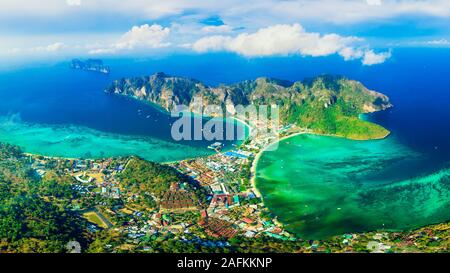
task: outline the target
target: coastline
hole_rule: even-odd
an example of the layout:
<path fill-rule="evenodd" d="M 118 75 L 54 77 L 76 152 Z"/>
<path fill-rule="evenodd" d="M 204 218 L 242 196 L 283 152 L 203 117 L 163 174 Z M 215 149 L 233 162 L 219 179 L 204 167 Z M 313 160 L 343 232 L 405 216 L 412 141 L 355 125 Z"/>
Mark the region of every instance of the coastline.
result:
<path fill-rule="evenodd" d="M 257 174 L 257 167 L 263 153 L 275 144 L 285 140 L 299 135 L 306 134 L 321 136 L 344 138 L 361 141 L 383 139 L 389 136 L 390 132 L 388 131 L 386 135 L 378 138 L 354 139 L 348 137 L 330 134 L 324 134 L 311 131 L 307 129 L 298 128 L 292 129 L 285 131 L 285 135 L 275 139 L 265 145 L 257 146 L 256 153 L 251 163 L 250 170 L 250 187 L 246 190 L 253 192 L 261 201 L 261 206 L 269 211 L 271 210 L 266 206 L 264 198 L 257 186 L 256 176 Z M 229 118 L 244 126 L 245 130 L 246 130 L 245 137 L 240 143 L 235 146 L 239 147 L 242 146 L 247 140 L 252 139 L 252 130 L 257 130 L 257 126 L 250 121 L 245 121 L 247 120 L 233 116 Z M 218 153 L 213 153 L 209 155 L 197 156 L 189 158 L 182 158 L 184 159 L 165 162 L 160 162 L 160 164 L 167 164 L 204 157 L 207 158 Z M 284 228 L 285 225 L 279 221 L 276 215 L 274 215 L 273 222 L 279 227 Z M 77 160 L 77 158 L 71 158 L 48 156 L 43 157 L 50 158 Z M 23 153 L 27 156 L 40 156 L 42 155 L 29 153 Z M 262 139 L 268 140 L 267 136 L 262 135 Z M 106 157 L 102 159 L 111 158 L 112 157 Z M 248 133 L 245 127 L 248 127 Z M 154 106 L 151 103 L 150 106 Z"/>
<path fill-rule="evenodd" d="M 255 195 L 263 201 L 263 197 L 256 184 L 256 169 L 259 161 L 263 153 L 269 148 L 273 145 L 286 139 L 294 137 L 298 135 L 305 134 L 342 138 L 346 138 L 347 137 L 342 136 L 329 134 L 323 134 L 315 132 L 308 131 L 304 131 L 294 132 L 269 143 L 259 150 L 252 161 L 250 171 L 251 176 L 250 181 L 251 188 L 250 189 Z M 250 131 L 238 146 L 239 146 L 246 142 L 251 136 L 251 130 L 255 129 L 254 125 L 242 119 L 232 116 L 231 119 L 235 120 L 248 128 Z M 23 152 L 24 156 L 41 156 L 46 158 L 72 160 L 78 160 L 79 158 L 75 157 L 53 156 L 38 154 L 37 153 Z M 170 161 L 158 162 L 161 164 L 169 164 L 176 163 L 182 161 L 189 160 L 193 160 L 199 158 L 212 156 L 217 153 L 213 153 L 209 155 L 201 155 L 193 157 L 184 158 L 180 160 L 176 160 Z M 389 132 L 384 136 L 379 138 L 369 139 L 357 139 L 347 138 L 353 140 L 362 141 L 383 139 L 389 136 L 391 132 Z M 112 157 L 106 157 L 98 158 L 92 157 L 94 158 L 85 158 L 91 160 L 103 160 Z M 135 156 L 140 157 L 137 155 L 131 155 L 129 156 L 120 156 L 123 157 L 133 157 Z M 228 149 L 222 151 L 226 151 L 230 149 Z"/>
<path fill-rule="evenodd" d="M 319 136 L 325 136 L 330 137 L 343 138 L 355 141 L 370 141 L 381 140 L 387 138 L 391 133 L 389 130 L 385 135 L 380 137 L 367 139 L 358 139 L 342 136 L 330 134 L 324 134 L 315 132 L 307 131 L 301 131 L 299 132 L 291 133 L 276 140 L 270 143 L 258 151 L 253 160 L 252 165 L 250 170 L 251 174 L 250 182 L 251 184 L 252 190 L 258 198 L 259 197 L 263 202 L 263 197 L 261 193 L 258 189 L 256 185 L 256 170 L 258 162 L 265 151 L 270 147 L 275 144 L 287 139 L 303 134 L 307 134 Z"/>
<path fill-rule="evenodd" d="M 384 139 L 392 133 L 386 129 L 386 134 L 382 136 L 371 138 L 355 138 L 330 134 L 326 134 L 308 131 L 293 132 L 274 141 L 261 148 L 257 153 L 251 164 L 250 173 L 250 181 L 251 189 L 257 197 L 261 199 L 264 204 L 263 196 L 256 186 L 256 167 L 263 153 L 272 145 L 281 141 L 301 134 L 307 134 L 333 137 L 344 138 L 356 141 L 379 140 Z M 245 138 L 236 146 L 240 146 L 248 140 L 252 136 L 251 132 L 256 129 L 256 125 L 252 124 L 248 119 L 248 121 L 244 118 L 237 117 L 236 115 L 223 117 L 206 116 L 193 112 L 189 112 L 193 117 L 208 118 L 220 118 L 226 122 L 228 118 L 235 120 L 248 128 L 249 130 L 248 134 L 245 134 Z M 155 108 L 165 114 L 171 115 L 169 111 L 157 103 L 134 96 L 105 92 L 107 93 L 133 99 Z M 177 160 L 164 162 L 159 162 L 162 164 L 169 164 L 187 160 L 212 156 L 208 155 L 206 156 L 202 156 L 187 158 L 181 160 Z M 387 109 L 379 110 L 367 112 L 359 114 L 358 118 L 365 121 L 369 120 L 366 115 L 374 112 L 386 110 Z M 391 106 L 387 108 L 393 107 Z"/>
<path fill-rule="evenodd" d="M 253 128 L 250 124 L 241 119 L 234 117 L 228 117 L 230 118 L 237 121 L 239 123 L 241 123 L 246 130 L 247 128 L 251 131 L 247 134 L 245 134 L 245 138 L 237 145 L 235 146 L 240 146 L 247 141 L 250 137 L 251 133 L 250 133 Z M 201 156 L 200 156 L 185 158 L 181 160 L 175 160 L 171 161 L 159 162 L 162 164 L 170 164 L 188 160 L 193 160 L 199 158 L 206 158 L 213 155 L 218 154 L 216 153 L 212 153 L 211 155 Z M 221 152 L 230 150 L 233 148 L 228 148 L 230 149 L 225 149 L 219 152 Z M 213 118 L 220 118 L 218 117 L 210 117 Z M 226 118 L 221 118 L 226 121 Z"/>
<path fill-rule="evenodd" d="M 26 152 L 22 152 L 22 154 L 28 157 L 28 156 L 32 156 L 48 158 L 52 159 L 67 160 L 78 160 L 81 158 L 75 158 L 59 156 L 50 156 L 39 154 L 32 153 Z M 93 159 L 88 159 L 91 160 L 95 160 Z M 104 159 L 106 158 L 102 158 L 100 159 Z"/>
<path fill-rule="evenodd" d="M 256 153 L 251 163 L 250 170 L 250 190 L 264 203 L 263 197 L 257 186 L 256 181 L 257 165 L 263 153 L 268 150 L 271 146 L 284 140 L 290 138 L 303 134 L 309 134 L 313 135 L 334 137 L 352 139 L 350 140 L 360 141 L 384 139 L 390 135 L 390 131 L 387 130 L 386 134 L 375 138 L 355 138 L 331 134 L 325 134 L 298 128 L 275 140 L 261 147 Z M 238 126 L 243 126 L 245 130 L 245 138 L 235 146 L 239 147 L 253 137 L 251 132 L 257 129 L 257 125 L 254 124 L 249 120 L 244 117 L 239 117 L 235 115 L 225 117 L 203 116 L 200 114 L 194 112 L 190 112 L 194 117 L 207 118 L 220 118 L 227 122 L 228 118 L 237 122 Z M 132 99 L 157 110 L 166 115 L 170 115 L 170 112 L 159 104 L 133 96 L 113 93 L 113 95 L 118 95 L 124 98 Z M 199 158 L 206 158 L 212 156 L 217 153 L 212 153 L 209 155 L 202 155 L 175 160 L 160 162 L 160 164 L 170 164 L 187 160 L 193 160 Z M 46 156 L 38 154 L 28 153 L 23 154 L 27 156 L 43 156 L 48 158 L 63 159 L 75 160 L 79 158 L 68 158 L 60 156 Z M 366 120 L 364 115 L 368 113 L 359 114 L 359 119 Z M 91 159 L 105 159 L 110 157 L 105 157 L 103 158 L 88 158 Z M 233 148 L 222 150 L 221 152 L 226 151 Z M 112 93 L 104 92 L 110 94 Z"/>
<path fill-rule="evenodd" d="M 270 209 L 265 205 L 264 198 L 262 194 L 259 190 L 256 183 L 256 179 L 257 167 L 259 161 L 264 152 L 273 145 L 282 141 L 299 135 L 306 134 L 321 136 L 333 137 L 342 138 L 346 138 L 346 137 L 336 135 L 315 133 L 308 131 L 302 131 L 298 132 L 295 132 L 284 136 L 270 143 L 258 151 L 253 160 L 251 164 L 250 173 L 251 176 L 250 181 L 251 188 L 250 189 L 255 195 L 256 197 L 260 198 L 263 206 L 270 211 Z M 384 139 L 390 135 L 389 130 L 386 135 L 380 138 L 368 139 L 355 139 L 347 138 L 355 141 L 360 141 L 377 140 Z M 277 219 L 279 218 L 275 215 L 273 219 L 274 223 L 278 226 L 284 229 L 284 224 Z"/>
<path fill-rule="evenodd" d="M 284 136 L 277 140 L 270 143 L 263 148 L 256 154 L 254 160 L 253 158 L 251 169 L 250 168 L 251 176 L 250 181 L 252 189 L 252 190 L 258 198 L 261 198 L 264 203 L 262 194 L 261 194 L 256 185 L 256 169 L 258 162 L 260 159 L 262 155 L 268 148 L 277 143 L 283 140 L 299 135 L 309 133 L 307 132 L 301 131 L 303 132 L 298 132 L 288 135 Z"/>

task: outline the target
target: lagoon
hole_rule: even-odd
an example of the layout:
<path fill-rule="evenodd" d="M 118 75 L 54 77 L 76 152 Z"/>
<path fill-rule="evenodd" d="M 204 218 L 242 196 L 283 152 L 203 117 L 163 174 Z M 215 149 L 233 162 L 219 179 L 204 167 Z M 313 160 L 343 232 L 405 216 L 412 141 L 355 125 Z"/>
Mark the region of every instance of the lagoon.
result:
<path fill-rule="evenodd" d="M 277 151 L 264 153 L 257 167 L 257 183 L 268 206 L 288 228 L 305 237 L 318 238 L 344 233 L 384 228 L 388 229 L 406 229 L 450 219 L 448 189 L 450 182 L 448 176 L 450 161 L 450 84 L 448 80 L 450 56 L 449 49 L 433 49 L 397 48 L 393 53 L 393 58 L 383 65 L 366 67 L 355 61 L 346 62 L 337 56 L 322 58 L 305 58 L 297 56 L 247 59 L 231 54 L 177 55 L 143 59 L 108 59 L 104 62 L 111 67 L 111 75 L 69 70 L 67 62 L 0 71 L 0 140 L 19 145 L 29 152 L 71 157 L 112 156 L 136 154 L 150 160 L 163 162 L 212 153 L 205 141 L 177 142 L 170 137 L 170 117 L 150 106 L 131 99 L 103 94 L 103 89 L 114 80 L 123 77 L 149 75 L 162 71 L 171 75 L 191 77 L 211 85 L 228 84 L 263 76 L 295 81 L 325 73 L 343 75 L 362 82 L 367 87 L 387 94 L 395 107 L 368 117 L 390 130 L 393 134 L 383 141 L 355 142 L 349 140 L 306 135 L 284 140 Z M 227 142 L 227 148 L 234 143 Z"/>
<path fill-rule="evenodd" d="M 175 141 L 171 134 L 171 126 L 178 119 L 156 107 L 130 98 L 107 94 L 103 91 L 111 81 L 127 74 L 119 67 L 110 75 L 70 69 L 67 63 L 61 63 L 53 66 L 26 69 L 0 73 L 0 141 L 18 145 L 26 152 L 49 156 L 94 158 L 136 155 L 151 161 L 162 162 L 172 161 L 212 154 L 214 152 L 206 147 L 216 141 L 199 140 L 187 140 Z M 237 128 L 245 126 L 234 120 L 236 141 L 224 140 L 225 149 L 231 149 L 233 144 L 238 144 L 242 136 Z M 201 120 L 204 125 L 208 120 L 196 116 L 191 119 Z"/>
<path fill-rule="evenodd" d="M 426 159 L 423 154 L 414 151 L 398 142 L 395 137 L 373 141 L 355 141 L 333 137 L 302 134 L 282 140 L 275 151 L 264 151 L 257 164 L 256 185 L 263 197 L 265 203 L 269 208 L 288 229 L 304 239 L 322 239 L 339 234 L 377 230 L 404 230 L 444 221 L 449 219 L 450 205 L 450 168 L 439 169 L 431 173 L 423 172 Z"/>

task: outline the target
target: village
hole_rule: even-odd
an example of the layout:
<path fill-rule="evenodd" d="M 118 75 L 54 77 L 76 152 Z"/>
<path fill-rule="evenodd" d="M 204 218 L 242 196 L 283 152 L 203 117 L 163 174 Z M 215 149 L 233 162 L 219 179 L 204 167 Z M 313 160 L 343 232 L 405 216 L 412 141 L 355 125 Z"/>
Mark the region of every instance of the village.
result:
<path fill-rule="evenodd" d="M 126 168 L 132 157 L 101 159 L 67 159 L 30 155 L 30 161 L 37 174 L 42 177 L 49 171 L 55 172 L 61 175 L 68 175 L 73 178 L 72 188 L 79 194 L 79 198 L 72 201 L 72 209 L 80 212 L 89 222 L 89 230 L 93 232 L 103 229 L 111 229 L 124 236 L 127 246 L 138 245 L 145 251 L 145 238 L 151 236 L 164 238 L 175 235 L 187 242 L 197 242 L 202 244 L 227 246 L 227 240 L 237 236 L 252 237 L 267 236 L 282 240 L 295 240 L 294 236 L 285 231 L 279 223 L 271 216 L 251 182 L 251 167 L 256 154 L 271 141 L 267 137 L 257 136 L 237 147 L 222 152 L 218 148 L 216 153 L 210 156 L 180 161 L 168 164 L 200 185 L 207 193 L 207 204 L 196 204 L 193 192 L 186 190 L 184 183 L 172 183 L 169 189 L 158 202 L 157 208 L 149 208 L 136 201 L 142 199 L 142 193 L 132 193 L 121 185 L 120 175 Z M 218 147 L 222 143 L 214 143 Z"/>
<path fill-rule="evenodd" d="M 211 144 L 217 152 L 209 156 L 164 164 L 175 169 L 201 187 L 206 193 L 206 202 L 200 202 L 195 193 L 185 182 L 173 182 L 160 198 L 152 197 L 157 202 L 153 207 L 141 201 L 146 198 L 146 192 L 135 192 L 124 186 L 121 176 L 134 157 L 95 159 L 63 159 L 27 154 L 32 167 L 40 177 L 44 177 L 49 171 L 61 176 L 68 175 L 71 180 L 71 187 L 79 195 L 71 201 L 70 209 L 79 212 L 88 222 L 87 230 L 94 233 L 104 230 L 109 230 L 120 238 L 121 244 L 117 246 L 105 245 L 113 251 L 151 251 L 149 244 L 152 240 L 175 240 L 182 243 L 220 249 L 230 247 L 230 240 L 237 238 L 253 239 L 258 238 L 269 238 L 283 242 L 301 242 L 292 234 L 286 231 L 273 214 L 265 207 L 260 194 L 255 186 L 252 171 L 257 156 L 274 141 L 285 136 L 308 131 L 290 125 L 278 128 L 277 135 L 257 134 L 232 149 L 220 150 L 221 143 Z M 447 232 L 447 226 L 436 228 L 425 228 L 423 233 L 406 235 L 401 233 L 371 232 L 364 234 L 344 234 L 329 241 L 308 240 L 301 251 L 310 252 L 344 252 L 361 251 L 381 253 L 421 247 L 417 242 L 429 237 L 425 242 L 438 242 L 444 239 L 434 234 Z"/>

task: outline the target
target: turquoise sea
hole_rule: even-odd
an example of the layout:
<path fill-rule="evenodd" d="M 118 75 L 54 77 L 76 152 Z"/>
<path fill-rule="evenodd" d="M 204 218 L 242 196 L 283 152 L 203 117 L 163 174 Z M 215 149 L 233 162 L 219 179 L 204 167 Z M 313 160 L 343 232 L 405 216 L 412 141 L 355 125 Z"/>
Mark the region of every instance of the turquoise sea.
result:
<path fill-rule="evenodd" d="M 207 148 L 209 141 L 174 141 L 170 135 L 170 127 L 174 119 L 146 104 L 130 99 L 105 94 L 103 90 L 112 80 L 124 77 L 148 75 L 162 71 L 168 74 L 195 78 L 209 84 L 231 83 L 263 76 L 295 81 L 322 74 L 340 74 L 360 81 L 369 88 L 384 93 L 391 98 L 394 108 L 371 115 L 367 118 L 388 128 L 393 133 L 385 140 L 361 142 L 329 137 L 303 135 L 284 140 L 277 151 L 263 153 L 257 168 L 257 184 L 268 207 L 292 231 L 303 238 L 322 238 L 343 233 L 380 229 L 404 230 L 450 219 L 449 195 L 450 173 L 450 86 L 449 75 L 450 49 L 432 49 L 399 48 L 392 50 L 393 57 L 382 65 L 366 67 L 357 62 L 345 62 L 340 57 L 308 58 L 296 56 L 248 59 L 230 54 L 174 55 L 143 59 L 108 59 L 104 62 L 111 67 L 112 74 L 106 75 L 68 69 L 69 60 L 56 63 L 31 64 L 25 67 L 0 70 L 0 140 L 18 145 L 28 152 L 71 157 L 98 157 L 136 154 L 153 161 L 169 161 L 212 153 Z M 226 142 L 227 147 L 231 149 L 233 142 Z"/>
<path fill-rule="evenodd" d="M 58 125 L 25 123 L 13 116 L 0 118 L 0 141 L 19 145 L 25 152 L 52 156 L 74 158 L 95 158 L 114 157 L 130 155 L 136 155 L 152 161 L 161 162 L 180 160 L 192 157 L 203 156 L 211 154 L 211 150 L 201 147 L 180 144 L 154 137 L 141 135 L 129 135 L 106 132 L 81 126 L 71 125 Z"/>
<path fill-rule="evenodd" d="M 268 151 L 263 154 L 257 165 L 257 186 L 264 196 L 264 202 L 277 215 L 279 220 L 290 230 L 302 237 L 310 239 L 322 239 L 332 235 L 373 230 L 403 230 L 448 220 L 450 209 L 450 166 L 433 171 L 423 172 L 423 165 L 428 159 L 423 155 L 403 145 L 394 137 L 373 141 L 355 141 L 333 137 L 310 135 L 299 135 L 282 141 L 276 151 Z"/>
<path fill-rule="evenodd" d="M 365 117 L 388 128 L 392 133 L 387 139 L 372 141 L 355 141 L 332 137 L 309 135 L 300 135 L 282 141 L 276 151 L 263 153 L 257 167 L 257 186 L 263 195 L 265 203 L 287 228 L 302 238 L 319 239 L 346 233 L 376 230 L 406 230 L 450 220 L 450 90 L 449 71 L 450 51 L 445 49 L 405 49 L 394 52 L 394 59 L 379 67 L 367 68 L 355 68 L 348 64 L 331 70 L 347 69 L 346 75 L 361 81 L 370 88 L 387 94 L 395 107 Z M 316 65 L 311 70 L 319 69 Z"/>
<path fill-rule="evenodd" d="M 145 75 L 140 73 L 128 74 L 129 70 L 118 65 L 110 76 L 97 73 L 70 69 L 67 62 L 52 65 L 5 72 L 0 74 L 0 141 L 18 145 L 26 152 L 41 154 L 51 156 L 94 158 L 117 156 L 137 155 L 152 161 L 165 162 L 212 154 L 214 152 L 206 147 L 215 141 L 192 141 L 188 140 L 176 141 L 171 137 L 171 126 L 177 118 L 149 104 L 129 98 L 107 94 L 103 91 L 112 80 L 126 76 L 134 76 Z M 235 141 L 221 141 L 228 150 L 241 141 L 243 135 L 238 129 L 246 126 L 236 121 L 226 121 L 235 123 Z M 192 117 L 192 125 L 197 118 L 205 124 L 208 120 L 197 117 Z"/>

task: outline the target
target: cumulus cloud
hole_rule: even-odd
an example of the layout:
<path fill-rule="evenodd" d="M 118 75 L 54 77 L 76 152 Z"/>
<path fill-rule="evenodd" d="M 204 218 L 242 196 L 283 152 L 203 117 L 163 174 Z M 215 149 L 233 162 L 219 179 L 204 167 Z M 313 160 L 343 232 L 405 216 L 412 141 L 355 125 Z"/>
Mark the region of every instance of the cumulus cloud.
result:
<path fill-rule="evenodd" d="M 337 52 L 346 46 L 360 39 L 353 37 L 344 37 L 334 34 L 330 34 L 321 36 L 319 33 L 312 33 L 306 32 L 302 26 L 297 23 L 292 25 L 276 25 L 261 29 L 254 33 L 242 33 L 235 37 L 218 35 L 203 38 L 194 43 L 193 49 L 200 52 L 211 51 L 226 50 L 235 52 L 245 56 L 259 56 L 282 55 L 297 53 L 310 56 L 326 56 Z"/>
<path fill-rule="evenodd" d="M 202 38 L 198 40 L 193 44 L 192 43 L 192 48 L 196 51 L 201 53 L 209 51 L 218 51 L 230 49 L 229 45 L 231 44 L 233 40 L 230 36 L 225 36 L 217 35 L 215 36 L 211 36 Z"/>
<path fill-rule="evenodd" d="M 348 47 L 346 47 L 339 51 L 339 55 L 343 57 L 346 61 L 358 59 L 362 58 L 364 56 L 364 52 L 362 49 L 358 48 Z"/>
<path fill-rule="evenodd" d="M 247 57 L 298 54 L 315 57 L 322 56 L 328 56 L 334 54 L 340 54 L 345 60 L 362 59 L 364 65 L 380 64 L 390 57 L 390 53 L 385 53 L 377 54 L 369 49 L 365 49 L 357 45 L 364 40 L 360 38 L 351 36 L 341 36 L 337 34 L 330 34 L 322 35 L 318 33 L 308 32 L 299 24 L 288 25 L 284 24 L 282 25 L 276 25 L 260 29 L 253 33 L 243 33 L 234 37 L 221 35 L 216 35 L 202 38 L 196 41 L 192 46 L 193 50 L 201 53 L 211 51 L 225 51 L 234 52 Z"/>
<path fill-rule="evenodd" d="M 141 46 L 153 48 L 165 47 L 171 44 L 164 41 L 169 36 L 170 32 L 170 28 L 165 28 L 160 25 L 155 24 L 151 25 L 145 24 L 140 26 L 133 26 L 131 30 L 124 34 L 121 39 L 115 46 L 119 49 L 124 49 L 122 48 L 131 49 Z"/>
<path fill-rule="evenodd" d="M 155 24 L 151 25 L 146 24 L 139 26 L 133 26 L 130 31 L 126 32 L 117 42 L 105 47 L 94 48 L 89 51 L 90 54 L 100 54 L 113 53 L 117 51 L 124 50 L 159 48 L 166 47 L 170 45 L 170 43 L 166 41 L 170 33 L 170 28 L 160 26 L 162 25 Z"/>
<path fill-rule="evenodd" d="M 61 41 L 68 45 L 78 44 L 83 45 L 90 43 L 101 41 L 102 45 L 95 48 L 83 49 L 94 54 L 103 54 L 137 49 L 169 47 L 169 41 L 178 48 L 185 48 L 192 43 L 198 51 L 211 49 L 234 51 L 244 55 L 270 55 L 272 51 L 277 51 L 270 42 L 263 48 L 255 42 L 257 37 L 254 32 L 266 26 L 302 22 L 316 26 L 322 29 L 329 26 L 336 32 L 354 30 L 363 35 L 367 29 L 372 38 L 393 46 L 400 41 L 388 32 L 392 29 L 400 29 L 413 18 L 417 19 L 416 25 L 424 25 L 434 33 L 447 33 L 446 23 L 450 16 L 450 0 L 291 0 L 287 1 L 271 0 L 235 0 L 219 1 L 197 0 L 173 0 L 169 1 L 153 0 L 137 0 L 117 1 L 113 5 L 107 0 L 0 0 L 0 32 L 3 39 L 9 40 L 8 44 L 0 43 L 0 49 L 20 48 L 25 44 L 31 47 L 53 41 Z M 302 37 L 302 47 L 298 48 L 290 42 L 276 46 L 282 47 L 277 54 L 291 54 L 291 50 L 299 54 L 314 56 L 326 55 L 330 51 L 339 54 L 346 60 L 362 59 L 367 50 L 359 47 L 347 37 L 339 35 L 320 35 L 306 32 L 301 35 L 297 34 L 294 38 Z M 137 22 L 148 22 L 155 19 L 170 25 L 170 28 L 152 25 L 145 27 L 139 25 L 122 36 L 122 32 L 116 31 L 123 26 L 130 27 Z M 409 30 L 403 35 L 410 35 L 410 40 L 419 40 L 416 45 L 425 46 L 444 46 L 446 43 L 425 43 L 420 34 Z M 386 26 L 386 32 L 374 32 L 366 28 L 370 24 L 381 29 Z M 219 37 L 206 37 L 200 41 L 201 35 L 216 35 Z M 239 43 L 252 46 L 248 49 L 242 48 Z M 108 39 L 94 37 L 104 34 Z M 346 23 L 352 26 L 344 30 Z M 250 33 L 237 36 L 244 31 Z M 356 25 L 362 22 L 361 26 Z"/>
<path fill-rule="evenodd" d="M 369 65 L 367 66 L 383 63 L 392 56 L 390 51 L 388 52 L 376 53 L 372 50 L 369 50 L 365 52 L 364 55 L 362 62 L 365 65 Z"/>

